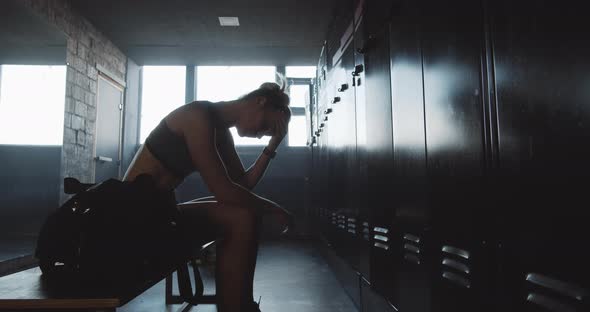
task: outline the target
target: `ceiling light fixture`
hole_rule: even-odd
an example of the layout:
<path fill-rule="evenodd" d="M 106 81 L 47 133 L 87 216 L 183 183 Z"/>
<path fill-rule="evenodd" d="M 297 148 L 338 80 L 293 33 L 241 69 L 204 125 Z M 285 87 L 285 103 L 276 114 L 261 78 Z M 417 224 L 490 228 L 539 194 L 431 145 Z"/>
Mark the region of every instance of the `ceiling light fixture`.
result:
<path fill-rule="evenodd" d="M 218 17 L 221 26 L 239 26 L 239 21 L 238 17 Z"/>

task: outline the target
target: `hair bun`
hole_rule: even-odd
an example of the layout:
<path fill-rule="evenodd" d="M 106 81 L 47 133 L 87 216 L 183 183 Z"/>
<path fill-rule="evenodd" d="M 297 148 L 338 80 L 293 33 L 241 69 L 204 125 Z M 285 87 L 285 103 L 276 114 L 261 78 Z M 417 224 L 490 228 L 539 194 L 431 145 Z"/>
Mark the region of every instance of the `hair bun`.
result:
<path fill-rule="evenodd" d="M 258 88 L 263 89 L 265 89 L 275 91 L 280 91 L 281 89 L 281 88 L 277 83 L 271 82 L 265 82 Z"/>
<path fill-rule="evenodd" d="M 262 84 L 259 88 L 259 89 L 263 89 L 267 90 L 284 92 L 287 84 L 286 78 L 281 74 L 277 73 L 278 80 L 281 82 L 282 86 L 277 83 L 273 82 L 266 82 Z"/>

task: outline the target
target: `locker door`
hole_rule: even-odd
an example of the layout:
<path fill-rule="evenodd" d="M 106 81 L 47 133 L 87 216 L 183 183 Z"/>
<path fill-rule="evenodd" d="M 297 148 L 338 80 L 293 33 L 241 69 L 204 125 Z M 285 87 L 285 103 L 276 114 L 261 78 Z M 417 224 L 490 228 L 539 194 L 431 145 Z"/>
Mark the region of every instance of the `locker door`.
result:
<path fill-rule="evenodd" d="M 393 127 L 394 173 L 392 197 L 397 208 L 393 224 L 399 234 L 392 241 L 395 264 L 395 288 L 389 299 L 402 311 L 430 312 L 430 273 L 428 269 L 432 264 L 428 252 L 432 238 L 429 231 L 430 213 L 427 205 L 426 190 L 426 156 L 421 52 L 420 48 L 419 25 L 420 17 L 417 2 L 412 0 L 400 1 L 396 9 L 396 14 L 392 19 L 390 38 L 391 76 Z"/>
<path fill-rule="evenodd" d="M 364 59 L 366 67 L 365 81 L 366 99 L 366 148 L 367 152 L 368 196 L 369 215 L 372 233 L 371 232 L 372 244 L 370 267 L 370 282 L 372 287 L 383 295 L 390 293 L 392 285 L 392 267 L 390 240 L 392 233 L 391 224 L 395 211 L 391 196 L 391 182 L 393 173 L 392 148 L 392 136 L 391 103 L 388 28 L 386 24 L 377 34 L 371 34 L 374 38 L 373 42 L 364 54 Z"/>
<path fill-rule="evenodd" d="M 429 260 L 433 265 L 432 311 L 486 311 L 492 307 L 489 301 L 482 299 L 490 293 L 489 275 L 492 258 L 489 243 L 489 234 L 486 196 L 493 196 L 484 192 L 484 133 L 481 72 L 482 42 L 483 37 L 482 10 L 478 1 L 458 0 L 442 2 L 424 2 L 421 7 L 423 27 L 421 31 L 422 35 L 425 115 L 427 154 L 428 193 L 430 209 L 432 213 L 432 235 L 434 239 L 431 252 L 433 258 Z"/>
<path fill-rule="evenodd" d="M 590 94 L 587 89 L 590 78 L 590 44 L 584 35 L 590 27 L 585 8 L 581 2 L 523 1 L 516 3 L 508 1 L 497 1 L 492 8 L 497 96 L 498 105 L 500 186 L 503 193 L 500 202 L 502 221 L 502 246 L 501 250 L 502 272 L 501 288 L 505 296 L 502 311 L 590 311 L 590 255 L 587 250 L 587 242 L 590 232 L 587 205 L 587 181 L 590 174 L 590 146 L 587 141 L 590 136 Z"/>
<path fill-rule="evenodd" d="M 366 112 L 365 73 L 364 50 L 365 47 L 364 18 L 361 12 L 354 34 L 354 67 L 353 71 L 349 72 L 353 79 L 353 85 L 355 100 L 355 106 L 356 110 L 355 114 L 357 145 L 357 175 L 359 199 L 359 207 L 357 224 L 360 241 L 359 245 L 359 271 L 365 279 L 370 280 L 370 251 L 372 247 L 371 226 L 369 218 L 368 192 L 367 149 L 367 121 Z"/>
<path fill-rule="evenodd" d="M 341 58 L 333 67 L 333 93 L 330 116 L 326 116 L 327 121 L 335 130 L 333 149 L 336 157 L 336 169 L 334 173 L 335 184 L 338 188 L 338 194 L 336 199 L 338 203 L 338 235 L 341 245 L 338 252 L 354 269 L 358 271 L 358 252 L 357 227 L 359 196 L 356 175 L 356 130 L 354 90 L 352 89 L 353 45 L 348 45 Z"/>

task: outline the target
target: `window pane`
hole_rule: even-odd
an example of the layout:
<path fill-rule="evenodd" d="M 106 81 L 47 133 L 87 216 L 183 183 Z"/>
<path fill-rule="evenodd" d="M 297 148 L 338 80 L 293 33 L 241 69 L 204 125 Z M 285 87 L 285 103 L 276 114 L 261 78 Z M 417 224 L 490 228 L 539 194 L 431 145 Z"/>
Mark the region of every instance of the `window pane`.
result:
<path fill-rule="evenodd" d="M 213 102 L 234 100 L 256 89 L 264 82 L 272 82 L 276 81 L 276 68 L 273 66 L 198 66 L 197 71 L 197 100 L 204 101 L 204 100 Z M 231 131 L 236 145 L 266 145 L 271 137 L 265 136 L 260 139 L 255 138 L 241 137 L 238 135 L 236 129 L 232 127 Z"/>
<path fill-rule="evenodd" d="M 310 94 L 309 93 L 309 85 L 291 85 L 290 88 L 289 92 L 290 98 L 290 106 L 293 107 L 305 107 L 306 103 L 306 100 L 309 101 Z"/>
<path fill-rule="evenodd" d="M 0 144 L 23 145 L 63 145 L 63 138 L 66 79 L 66 66 L 10 65 L 2 65 L 0 83 Z"/>
<path fill-rule="evenodd" d="M 306 146 L 307 141 L 307 137 L 306 116 L 292 116 L 289 125 L 289 129 L 288 133 L 289 137 L 289 146 Z"/>
<path fill-rule="evenodd" d="M 149 134 L 166 115 L 175 109 L 185 104 L 185 92 L 186 70 L 186 66 L 143 66 L 142 89 L 141 122 L 140 137 L 140 142 L 143 143 Z"/>
<path fill-rule="evenodd" d="M 286 66 L 285 68 L 286 72 L 286 76 L 289 78 L 315 78 L 316 76 L 316 66 Z"/>

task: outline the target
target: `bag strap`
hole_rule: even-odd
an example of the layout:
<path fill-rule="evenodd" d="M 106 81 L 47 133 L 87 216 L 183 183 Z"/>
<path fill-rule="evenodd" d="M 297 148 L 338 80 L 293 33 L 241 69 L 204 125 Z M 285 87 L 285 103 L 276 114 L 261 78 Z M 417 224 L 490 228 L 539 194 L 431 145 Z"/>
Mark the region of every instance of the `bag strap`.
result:
<path fill-rule="evenodd" d="M 178 276 L 178 284 L 180 296 L 184 301 L 192 305 L 197 305 L 202 297 L 204 290 L 203 283 L 195 260 L 191 258 L 190 262 L 193 267 L 193 275 L 195 282 L 195 291 L 193 294 L 192 287 L 189 272 L 188 263 L 184 263 L 178 266 L 177 270 Z"/>

